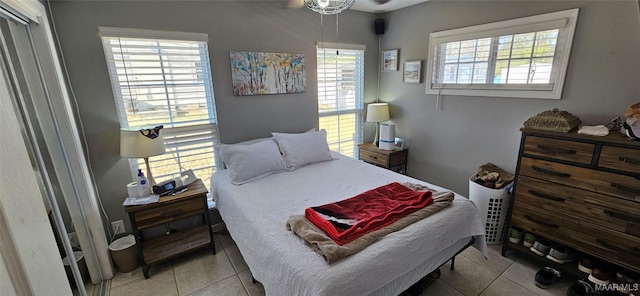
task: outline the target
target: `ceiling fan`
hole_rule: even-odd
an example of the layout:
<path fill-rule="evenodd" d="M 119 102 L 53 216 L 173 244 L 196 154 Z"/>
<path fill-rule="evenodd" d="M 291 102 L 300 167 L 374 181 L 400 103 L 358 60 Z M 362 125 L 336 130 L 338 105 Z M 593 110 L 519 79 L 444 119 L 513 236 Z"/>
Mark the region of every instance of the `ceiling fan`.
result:
<path fill-rule="evenodd" d="M 309 1 L 313 1 L 311 0 L 288 0 L 286 5 L 284 5 L 288 8 L 292 9 L 296 9 L 301 8 L 305 6 L 305 2 Z M 391 1 L 392 0 L 369 0 L 381 5 Z M 323 0 L 316 0 L 316 2 L 322 2 Z M 330 2 L 333 0 L 324 0 L 326 2 Z"/>

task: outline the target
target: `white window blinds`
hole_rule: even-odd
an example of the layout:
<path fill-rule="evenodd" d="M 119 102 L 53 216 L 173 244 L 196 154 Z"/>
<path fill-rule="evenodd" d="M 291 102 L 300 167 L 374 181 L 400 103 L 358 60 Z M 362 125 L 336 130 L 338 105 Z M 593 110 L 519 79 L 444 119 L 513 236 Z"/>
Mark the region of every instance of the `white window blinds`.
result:
<path fill-rule="evenodd" d="M 202 179 L 208 188 L 210 182 L 206 182 L 214 171 L 216 162 L 214 158 L 214 143 L 217 143 L 217 127 L 213 124 L 207 124 L 203 125 L 171 128 L 163 130 L 163 137 L 165 144 L 165 154 L 150 158 L 150 165 L 156 180 L 164 180 L 176 177 L 182 172 L 186 170 L 191 169 L 197 177 Z M 142 168 L 145 162 L 141 159 L 137 159 L 135 164 Z"/>
<path fill-rule="evenodd" d="M 560 12 L 434 33 L 430 34 L 431 50 L 427 70 L 428 79 L 427 94 L 483 95 L 490 96 L 546 98 L 559 99 L 560 97 L 573 37 L 578 9 Z"/>
<path fill-rule="evenodd" d="M 318 98 L 319 120 L 319 128 L 327 130 L 327 140 L 331 150 L 337 151 L 345 155 L 355 157 L 357 156 L 357 145 L 362 142 L 363 126 L 363 95 L 364 73 L 364 46 L 347 46 L 340 49 L 324 47 L 318 43 L 317 56 Z"/>
<path fill-rule="evenodd" d="M 122 128 L 163 125 L 162 133 L 165 143 L 166 153 L 150 159 L 152 172 L 157 181 L 178 176 L 183 170 L 192 169 L 197 176 L 203 179 L 208 178 L 215 168 L 213 145 L 217 140 L 216 114 L 206 36 L 202 34 L 123 29 L 115 28 L 100 28 L 101 35 L 115 100 Z M 132 166 L 133 171 L 142 161 L 134 160 Z"/>

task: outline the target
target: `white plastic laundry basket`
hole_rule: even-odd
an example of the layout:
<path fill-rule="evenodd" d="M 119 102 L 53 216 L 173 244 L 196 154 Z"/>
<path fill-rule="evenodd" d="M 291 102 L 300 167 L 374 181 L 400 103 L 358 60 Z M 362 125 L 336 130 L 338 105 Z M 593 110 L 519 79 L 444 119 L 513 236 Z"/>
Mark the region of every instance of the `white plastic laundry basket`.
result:
<path fill-rule="evenodd" d="M 476 175 L 473 175 L 469 180 L 469 199 L 475 204 L 479 211 L 482 221 L 485 226 L 486 234 L 486 240 L 487 244 L 499 244 L 503 242 L 506 232 L 506 219 L 507 211 L 510 201 L 510 195 L 506 189 L 494 189 L 488 188 L 474 182 L 476 179 Z"/>

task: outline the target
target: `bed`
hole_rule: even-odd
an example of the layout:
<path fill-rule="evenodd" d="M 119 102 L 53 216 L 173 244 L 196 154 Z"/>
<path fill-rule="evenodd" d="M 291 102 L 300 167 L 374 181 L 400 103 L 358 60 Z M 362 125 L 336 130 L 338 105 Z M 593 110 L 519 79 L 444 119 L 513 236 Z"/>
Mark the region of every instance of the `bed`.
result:
<path fill-rule="evenodd" d="M 286 230 L 285 223 L 290 216 L 304 213 L 305 208 L 345 199 L 375 187 L 394 182 L 412 182 L 426 185 L 438 191 L 447 189 L 356 160 L 331 151 L 331 160 L 317 162 L 298 167 L 294 170 L 263 175 L 241 185 L 232 184 L 229 170 L 217 170 L 211 178 L 211 188 L 219 212 L 232 238 L 236 243 L 255 280 L 262 283 L 267 295 L 397 295 L 426 275 L 446 262 L 470 243 L 486 256 L 485 232 L 475 205 L 458 193 L 450 206 L 426 218 L 385 236 L 358 253 L 329 264 L 293 233 Z"/>

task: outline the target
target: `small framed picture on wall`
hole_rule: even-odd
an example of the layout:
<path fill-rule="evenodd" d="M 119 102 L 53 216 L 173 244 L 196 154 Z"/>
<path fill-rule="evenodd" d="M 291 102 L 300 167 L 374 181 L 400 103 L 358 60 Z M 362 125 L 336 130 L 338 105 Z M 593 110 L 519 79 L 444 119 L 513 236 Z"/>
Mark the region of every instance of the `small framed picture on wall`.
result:
<path fill-rule="evenodd" d="M 406 61 L 403 66 L 403 82 L 408 83 L 421 83 L 421 68 L 422 60 L 416 60 L 412 61 Z"/>
<path fill-rule="evenodd" d="M 398 54 L 399 50 L 397 49 L 392 49 L 388 50 L 384 50 L 382 53 L 382 71 L 385 72 L 394 71 L 398 71 L 398 63 L 399 59 Z"/>

